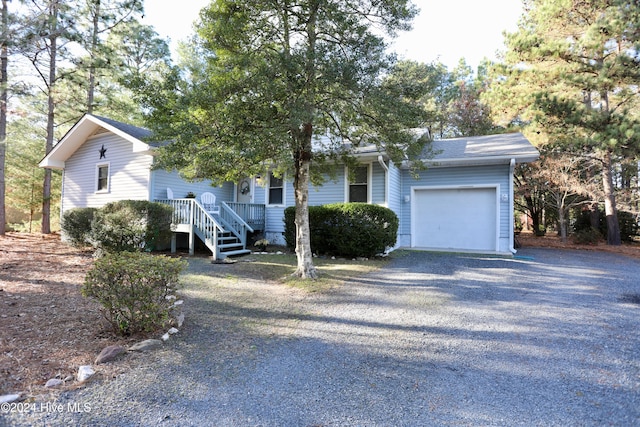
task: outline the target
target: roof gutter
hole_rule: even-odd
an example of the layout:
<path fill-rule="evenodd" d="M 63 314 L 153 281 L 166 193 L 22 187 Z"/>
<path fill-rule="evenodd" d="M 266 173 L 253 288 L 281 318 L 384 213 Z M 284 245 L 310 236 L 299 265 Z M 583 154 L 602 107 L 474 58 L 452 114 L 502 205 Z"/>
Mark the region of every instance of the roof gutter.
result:
<path fill-rule="evenodd" d="M 425 161 L 427 166 L 433 168 L 459 166 L 481 166 L 488 165 L 509 164 L 513 161 L 520 163 L 533 162 L 539 158 L 539 153 L 531 153 L 529 154 L 524 154 L 517 157 L 509 156 L 498 156 L 478 157 L 456 158 L 437 160 L 439 159 L 429 159 Z M 405 168 L 410 167 L 410 162 L 404 161 L 402 165 Z"/>

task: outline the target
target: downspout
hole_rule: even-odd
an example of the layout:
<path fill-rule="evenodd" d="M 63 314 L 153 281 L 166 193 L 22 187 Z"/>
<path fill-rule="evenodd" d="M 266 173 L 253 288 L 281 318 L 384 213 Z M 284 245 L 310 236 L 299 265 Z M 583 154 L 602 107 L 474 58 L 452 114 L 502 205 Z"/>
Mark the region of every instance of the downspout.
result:
<path fill-rule="evenodd" d="M 516 163 L 515 158 L 512 158 L 510 162 L 509 175 L 509 220 L 510 218 L 509 233 L 510 245 L 509 249 L 512 254 L 514 254 L 518 251 L 514 248 L 514 183 L 514 171 Z"/>
<path fill-rule="evenodd" d="M 62 168 L 61 186 L 60 207 L 60 221 L 62 221 L 63 216 L 64 212 L 64 208 L 65 190 L 65 179 L 66 169 Z M 62 230 L 61 233 L 62 235 Z"/>
<path fill-rule="evenodd" d="M 384 169 L 385 173 L 385 204 L 387 208 L 390 208 L 389 199 L 389 169 L 384 160 L 382 156 L 383 155 L 378 155 L 378 161 L 381 166 Z"/>
<path fill-rule="evenodd" d="M 389 196 L 390 194 L 389 185 L 390 179 L 389 172 L 389 168 L 385 163 L 382 155 L 378 155 L 378 161 L 381 166 L 385 172 L 385 204 L 387 208 L 391 209 Z M 395 245 L 384 252 L 388 253 L 394 251 L 398 246 L 397 239 Z"/>

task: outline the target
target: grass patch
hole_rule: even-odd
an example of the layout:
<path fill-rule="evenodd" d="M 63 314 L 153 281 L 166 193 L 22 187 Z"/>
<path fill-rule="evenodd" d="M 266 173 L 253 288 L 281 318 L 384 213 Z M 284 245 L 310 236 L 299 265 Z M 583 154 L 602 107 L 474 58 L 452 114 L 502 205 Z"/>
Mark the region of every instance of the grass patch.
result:
<path fill-rule="evenodd" d="M 246 269 L 255 277 L 279 282 L 297 288 L 303 289 L 309 292 L 320 292 L 328 290 L 344 282 L 383 267 L 387 261 L 378 259 L 362 260 L 333 259 L 325 258 L 314 258 L 313 261 L 318 273 L 317 279 L 302 279 L 292 276 L 297 266 L 297 260 L 295 255 L 253 255 L 251 260 L 247 260 L 250 266 Z"/>
<path fill-rule="evenodd" d="M 212 264 L 208 259 L 191 259 L 187 270 L 182 280 L 187 286 L 183 291 L 187 293 L 200 293 L 211 287 L 225 286 L 225 284 L 242 283 L 244 279 L 278 283 L 310 292 L 320 292 L 327 291 L 340 285 L 346 281 L 354 279 L 387 265 L 388 259 L 378 259 L 358 260 L 344 259 L 314 258 L 313 261 L 318 273 L 318 278 L 314 280 L 296 278 L 293 274 L 297 266 L 297 260 L 295 254 L 253 254 L 237 259 L 235 263 L 223 264 Z M 393 256 L 403 256 L 399 254 Z"/>

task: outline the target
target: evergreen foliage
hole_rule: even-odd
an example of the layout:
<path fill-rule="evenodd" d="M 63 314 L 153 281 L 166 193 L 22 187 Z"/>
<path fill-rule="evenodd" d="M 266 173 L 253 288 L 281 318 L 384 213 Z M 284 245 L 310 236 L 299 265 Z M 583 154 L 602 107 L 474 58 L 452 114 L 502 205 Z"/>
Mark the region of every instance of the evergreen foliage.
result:
<path fill-rule="evenodd" d="M 311 234 L 311 245 L 313 253 L 350 257 L 370 257 L 384 252 L 396 244 L 398 225 L 398 219 L 394 212 L 387 208 L 381 206 L 362 203 L 338 203 L 319 206 L 309 206 L 309 215 Z M 285 210 L 285 238 L 288 247 L 295 248 L 295 207 L 290 207 Z"/>
<path fill-rule="evenodd" d="M 92 224 L 97 208 L 75 208 L 66 211 L 63 215 L 61 221 L 61 230 L 63 234 L 63 238 L 67 240 L 71 245 L 78 247 L 84 247 L 92 245 Z"/>
<path fill-rule="evenodd" d="M 175 293 L 180 287 L 179 275 L 187 265 L 187 261 L 163 256 L 154 256 L 142 253 L 122 252 L 109 254 L 97 260 L 87 274 L 81 291 L 83 296 L 93 298 L 102 305 L 105 318 L 112 326 L 115 332 L 121 335 L 128 335 L 139 332 L 150 332 L 166 326 L 170 323 L 175 300 Z"/>
<path fill-rule="evenodd" d="M 228 0 L 217 0 L 201 11 L 197 37 L 185 67 L 168 74 L 164 88 L 149 86 L 146 91 L 150 117 L 149 125 L 163 139 L 176 141 L 161 150 L 158 165 L 169 170 L 176 169 L 188 178 L 233 181 L 247 175 L 265 175 L 274 167 L 278 176 L 286 175 L 293 179 L 296 209 L 298 277 L 316 278 L 310 247 L 307 207 L 308 191 L 313 169 L 327 162 L 343 162 L 362 144 L 372 144 L 383 150 L 395 161 L 417 157 L 422 151 L 425 140 L 417 141 L 410 130 L 424 123 L 425 113 L 411 86 L 392 84 L 384 78 L 393 71 L 394 59 L 387 52 L 383 33 L 393 36 L 399 30 L 406 30 L 418 10 L 407 0 L 372 2 L 364 0 L 326 1 L 293 3 L 264 1 L 239 2 Z"/>
<path fill-rule="evenodd" d="M 506 63 L 495 68 L 491 89 L 485 98 L 490 100 L 495 114 L 508 123 L 526 124 L 534 141 L 574 156 L 597 160 L 601 165 L 600 176 L 600 195 L 593 194 L 594 199 L 604 203 L 608 228 L 607 240 L 609 244 L 620 244 L 620 232 L 618 227 L 616 193 L 618 161 L 636 159 L 640 150 L 640 62 L 638 56 L 640 44 L 640 4 L 626 0 L 597 1 L 531 0 L 517 32 L 507 35 Z"/>
<path fill-rule="evenodd" d="M 173 212 L 172 207 L 165 204 L 139 200 L 124 200 L 110 203 L 96 211 L 91 226 L 91 240 L 99 252 L 146 251 L 151 251 L 159 247 L 167 245 L 171 236 L 171 216 Z"/>

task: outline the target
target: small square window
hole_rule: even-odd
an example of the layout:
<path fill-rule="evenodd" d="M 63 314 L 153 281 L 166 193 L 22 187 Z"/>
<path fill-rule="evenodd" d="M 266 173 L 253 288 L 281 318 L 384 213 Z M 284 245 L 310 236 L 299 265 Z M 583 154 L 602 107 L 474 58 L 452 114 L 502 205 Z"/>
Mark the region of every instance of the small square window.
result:
<path fill-rule="evenodd" d="M 109 187 L 109 164 L 97 165 L 97 182 L 96 191 L 100 192 L 104 192 L 108 191 Z"/>

